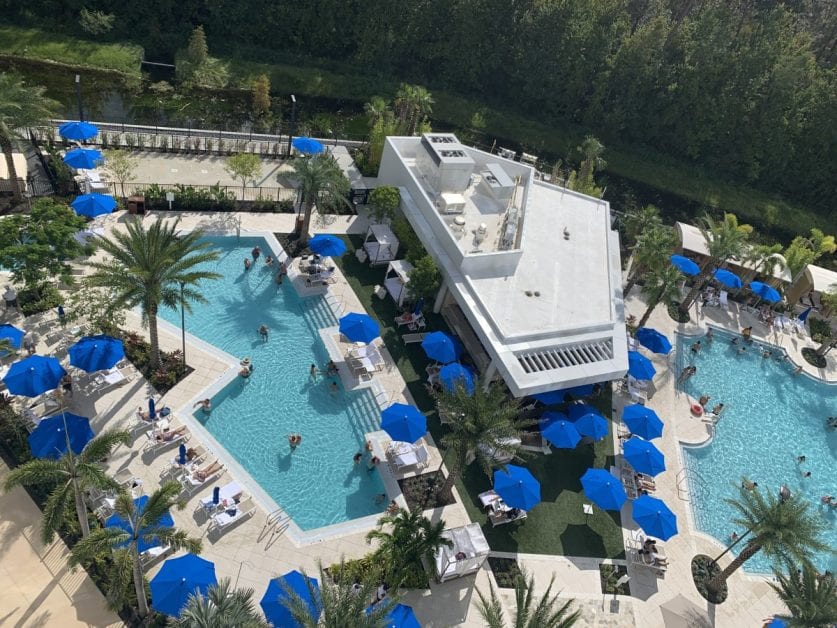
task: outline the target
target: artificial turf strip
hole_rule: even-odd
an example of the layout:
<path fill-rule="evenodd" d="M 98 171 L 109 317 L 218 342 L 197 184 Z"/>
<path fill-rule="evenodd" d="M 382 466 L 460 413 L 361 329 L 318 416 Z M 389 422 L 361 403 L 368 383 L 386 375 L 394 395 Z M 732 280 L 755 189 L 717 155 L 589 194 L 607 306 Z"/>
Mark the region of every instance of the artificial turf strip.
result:
<path fill-rule="evenodd" d="M 551 455 L 533 454 L 523 463 L 541 483 L 543 501 L 530 512 L 525 520 L 492 528 L 478 502 L 477 494 L 491 488 L 490 480 L 476 464 L 470 465 L 456 486 L 472 521 L 480 522 L 492 550 L 510 552 L 608 558 L 624 558 L 624 550 L 619 513 L 599 510 L 596 506 L 592 515 L 584 515 L 582 505 L 589 502 L 582 493 L 580 478 L 590 466 L 608 468 L 613 464 L 611 434 L 606 439 L 591 446 L 580 445 L 574 450 L 554 449 Z M 426 377 L 424 369 L 428 361 L 419 343 L 404 345 L 394 320 L 399 311 L 390 297 L 382 300 L 373 294 L 374 287 L 383 281 L 387 266 L 362 265 L 354 255 L 355 249 L 363 245 L 363 236 L 342 236 L 349 250 L 335 261 L 367 311 L 379 321 L 382 338 L 396 363 L 418 407 L 428 415 L 428 427 L 438 446 L 445 429 L 439 421 L 434 402 L 424 387 Z M 441 316 L 431 313 L 429 306 L 425 312 L 427 331 L 450 331 Z M 611 413 L 610 393 L 606 393 L 592 402 L 608 418 Z"/>

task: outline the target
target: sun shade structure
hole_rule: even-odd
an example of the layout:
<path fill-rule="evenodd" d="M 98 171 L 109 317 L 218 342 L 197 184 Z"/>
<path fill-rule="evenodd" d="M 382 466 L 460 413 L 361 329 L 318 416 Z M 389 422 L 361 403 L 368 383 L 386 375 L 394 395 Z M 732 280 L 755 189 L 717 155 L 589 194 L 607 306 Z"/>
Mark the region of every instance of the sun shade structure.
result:
<path fill-rule="evenodd" d="M 775 303 L 781 301 L 781 294 L 773 287 L 758 281 L 754 281 L 749 284 L 750 289 L 758 296 L 762 299 L 771 303 Z"/>
<path fill-rule="evenodd" d="M 150 582 L 152 607 L 156 610 L 172 617 L 178 617 L 186 604 L 190 595 L 205 595 L 210 587 L 217 583 L 214 563 L 189 553 L 184 556 L 167 560 L 157 574 Z"/>
<path fill-rule="evenodd" d="M 664 502 L 659 499 L 646 495 L 642 495 L 633 501 L 632 507 L 634 520 L 643 530 L 647 534 L 658 538 L 664 541 L 677 534 L 677 527 L 676 516 L 667 506 Z"/>
<path fill-rule="evenodd" d="M 494 472 L 494 490 L 510 507 L 525 510 L 529 510 L 541 501 L 541 489 L 539 481 L 534 477 L 528 469 L 515 465 L 507 465 L 505 470 L 499 469 Z"/>
<path fill-rule="evenodd" d="M 605 469 L 589 468 L 580 480 L 586 496 L 598 507 L 605 510 L 620 510 L 627 499 L 627 495 L 620 481 Z"/>
<path fill-rule="evenodd" d="M 672 346 L 670 342 L 664 334 L 652 328 L 643 328 L 638 329 L 635 335 L 637 341 L 644 347 L 657 354 L 667 354 L 671 352 Z"/>
<path fill-rule="evenodd" d="M 670 258 L 671 264 L 687 276 L 697 276 L 700 272 L 700 267 L 695 262 L 688 258 L 680 255 L 672 255 Z"/>
<path fill-rule="evenodd" d="M 112 368 L 125 357 L 123 343 L 119 339 L 104 335 L 84 337 L 69 348 L 70 364 L 87 372 L 92 372 Z"/>
<path fill-rule="evenodd" d="M 457 385 L 463 386 L 468 393 L 472 395 L 474 392 L 474 374 L 471 369 L 457 362 L 445 365 L 439 372 L 439 379 L 443 388 L 449 392 L 454 392 Z"/>
<path fill-rule="evenodd" d="M 383 410 L 381 414 L 381 427 L 393 440 L 413 443 L 423 437 L 427 431 L 426 417 L 415 407 L 411 405 L 396 403 Z"/>
<path fill-rule="evenodd" d="M 663 431 L 663 423 L 652 409 L 640 404 L 634 404 L 624 407 L 622 415 L 622 420 L 626 425 L 631 433 L 648 440 L 660 437 Z"/>
<path fill-rule="evenodd" d="M 714 278 L 726 287 L 733 289 L 739 289 L 742 287 L 742 283 L 739 277 L 730 271 L 723 269 L 719 269 L 714 272 Z"/>
<path fill-rule="evenodd" d="M 462 353 L 462 347 L 460 342 L 455 338 L 441 331 L 429 333 L 429 335 L 420 343 L 428 358 L 444 364 L 457 361 Z"/>
<path fill-rule="evenodd" d="M 83 121 L 70 121 L 59 126 L 59 133 L 61 137 L 69 140 L 82 141 L 88 140 L 94 138 L 99 132 L 98 128 L 94 125 Z"/>
<path fill-rule="evenodd" d="M 325 152 L 325 148 L 323 144 L 316 140 L 308 137 L 298 137 L 292 140 L 292 147 L 301 153 L 309 155 L 321 154 L 321 153 Z"/>
<path fill-rule="evenodd" d="M 12 364 L 3 380 L 10 394 L 35 397 L 47 391 L 55 389 L 66 372 L 56 358 L 34 355 Z"/>
<path fill-rule="evenodd" d="M 103 155 L 100 151 L 93 149 L 76 148 L 67 152 L 64 157 L 63 160 L 67 165 L 77 169 L 94 169 L 104 161 Z"/>
<path fill-rule="evenodd" d="M 37 458 L 58 459 L 67 452 L 67 442 L 74 454 L 80 454 L 86 445 L 95 436 L 87 418 L 69 413 L 64 413 L 51 417 L 42 419 L 35 430 L 29 435 L 28 439 L 32 455 Z"/>
<path fill-rule="evenodd" d="M 111 213 L 117 206 L 117 202 L 112 196 L 96 193 L 79 195 L 71 204 L 73 208 L 78 215 L 94 218 L 100 215 Z"/>
<path fill-rule="evenodd" d="M 335 257 L 343 255 L 347 250 L 344 242 L 339 238 L 335 236 L 326 234 L 315 235 L 310 241 L 308 245 L 310 250 L 315 253 L 322 256 Z"/>
<path fill-rule="evenodd" d="M 116 527 L 121 529 L 130 535 L 134 534 L 130 523 L 118 514 L 114 514 L 105 521 L 105 527 Z M 167 528 L 174 527 L 174 521 L 169 511 L 165 511 L 158 520 L 146 528 L 139 531 L 140 538 L 148 529 Z M 149 541 L 139 538 L 137 542 L 137 550 L 141 553 L 150 548 L 159 546 L 160 542 L 157 538 L 153 538 Z M 133 500 L 138 513 L 142 513 L 149 498 L 147 495 L 143 495 L 138 498 Z M 131 541 L 127 539 L 124 545 L 128 544 Z"/>
<path fill-rule="evenodd" d="M 359 313 L 349 313 L 339 319 L 339 329 L 340 333 L 353 342 L 361 342 L 368 343 L 380 336 L 380 329 L 378 323 L 368 315 Z"/>
<path fill-rule="evenodd" d="M 634 436 L 625 442 L 623 446 L 623 456 L 627 462 L 629 462 L 635 471 L 648 475 L 655 476 L 665 470 L 665 461 L 663 453 L 658 450 L 654 444 L 641 438 Z"/>
<path fill-rule="evenodd" d="M 385 628 L 422 628 L 417 619 L 413 610 L 411 607 L 399 603 L 394 606 L 385 618 Z"/>
<path fill-rule="evenodd" d="M 312 588 L 315 597 L 319 597 L 319 584 L 317 579 L 305 576 L 298 571 L 294 570 L 270 581 L 267 589 L 260 603 L 262 609 L 268 621 L 272 623 L 275 628 L 293 628 L 299 625 L 293 618 L 290 612 L 283 603 L 290 598 L 286 588 L 295 593 L 306 603 L 312 616 L 316 615 L 318 605 L 316 600 L 312 598 Z"/>
<path fill-rule="evenodd" d="M 565 449 L 574 449 L 581 439 L 581 435 L 574 424 L 570 421 L 566 415 L 556 412 L 548 412 L 544 414 L 545 423 L 541 427 L 541 434 L 545 438 L 555 447 Z"/>
<path fill-rule="evenodd" d="M 440 582 L 471 575 L 479 571 L 481 567 L 488 557 L 490 547 L 482 531 L 479 523 L 473 523 L 463 526 L 444 530 L 441 535 L 445 539 L 451 542 L 452 546 L 442 545 L 434 553 L 434 561 L 435 575 Z"/>
<path fill-rule="evenodd" d="M 652 380 L 656 373 L 656 369 L 648 358 L 636 351 L 628 351 L 628 364 L 629 362 L 628 374 L 639 380 Z"/>

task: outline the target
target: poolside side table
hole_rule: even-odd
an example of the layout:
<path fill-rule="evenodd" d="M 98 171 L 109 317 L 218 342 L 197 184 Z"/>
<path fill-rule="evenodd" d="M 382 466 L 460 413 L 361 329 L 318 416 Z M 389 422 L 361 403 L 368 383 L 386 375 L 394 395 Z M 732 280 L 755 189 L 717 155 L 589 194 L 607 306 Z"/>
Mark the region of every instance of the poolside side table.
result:
<path fill-rule="evenodd" d="M 586 504 L 586 503 L 582 505 L 582 506 L 586 521 L 590 518 L 588 517 L 593 514 L 593 508 L 592 504 Z"/>

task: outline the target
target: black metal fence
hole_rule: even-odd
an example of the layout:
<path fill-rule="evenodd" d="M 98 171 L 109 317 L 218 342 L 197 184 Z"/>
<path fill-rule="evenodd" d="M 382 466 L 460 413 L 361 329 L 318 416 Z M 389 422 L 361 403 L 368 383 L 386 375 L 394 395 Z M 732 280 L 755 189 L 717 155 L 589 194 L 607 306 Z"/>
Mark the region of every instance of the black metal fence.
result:
<path fill-rule="evenodd" d="M 223 198 L 238 202 L 282 202 L 294 204 L 297 200 L 298 190 L 291 188 L 260 186 L 222 185 L 178 184 L 153 183 L 130 181 L 123 185 L 117 182 L 109 182 L 110 192 L 114 197 L 125 197 L 145 193 L 152 190 L 155 194 L 160 191 L 174 193 L 173 209 L 187 198 L 202 194 L 206 194 L 219 198 Z"/>

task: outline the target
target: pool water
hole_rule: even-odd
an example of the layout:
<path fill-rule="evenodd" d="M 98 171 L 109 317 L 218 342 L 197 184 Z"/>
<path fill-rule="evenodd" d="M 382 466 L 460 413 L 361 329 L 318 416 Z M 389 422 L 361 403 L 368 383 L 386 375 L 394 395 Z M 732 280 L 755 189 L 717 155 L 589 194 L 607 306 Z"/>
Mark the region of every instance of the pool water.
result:
<path fill-rule="evenodd" d="M 683 448 L 684 462 L 689 471 L 697 527 L 727 545 L 731 532 L 743 533 L 731 521 L 737 515 L 723 499 L 738 497 L 742 475 L 758 483 L 762 490 L 777 491 L 782 484 L 808 498 L 813 512 L 828 525 L 822 540 L 837 549 L 837 511 L 821 504 L 822 495 L 837 495 L 837 431 L 826 429 L 826 418 L 837 414 L 837 385 L 830 385 L 803 375 L 793 376 L 794 367 L 790 362 L 761 357 L 763 348 L 772 349 L 774 356 L 786 356 L 783 350 L 753 342 L 742 355 L 731 342 L 733 336 L 716 330 L 714 342 L 710 345 L 701 337 L 703 349 L 695 356 L 688 350 L 697 338 L 677 336 L 678 372 L 690 362 L 698 368 L 696 374 L 685 383 L 685 391 L 696 399 L 706 393 L 712 397 L 707 405 L 710 409 L 722 401 L 725 406 L 714 437 L 707 446 Z M 745 563 L 746 571 L 768 573 L 772 564 L 763 555 L 758 554 Z M 836 570 L 837 557 L 817 556 L 814 562 L 820 570 Z M 801 465 L 796 459 L 803 454 L 807 458 Z M 802 477 L 809 470 L 812 477 Z"/>
<path fill-rule="evenodd" d="M 369 391 L 330 391 L 331 378 L 319 377 L 314 383 L 309 379 L 309 367 L 314 362 L 322 371 L 329 358 L 317 330 L 337 323 L 323 297 L 300 299 L 289 281 L 278 287 L 274 280 L 275 272 L 264 265 L 264 257 L 270 250 L 264 238 L 206 237 L 222 254 L 219 260 L 201 266 L 224 276 L 219 280 L 202 282 L 201 291 L 209 303 L 193 305 L 193 312 L 186 314 L 186 331 L 236 357 L 250 356 L 255 369 L 250 379 L 237 378 L 212 399 L 213 409 L 208 418 L 199 410 L 193 415 L 271 497 L 284 509 L 301 529 L 308 530 L 380 512 L 387 506 L 375 499 L 385 491 L 377 470 L 369 472 L 365 463 L 353 464 L 353 455 L 364 450 L 364 433 L 378 429 L 379 413 L 372 395 Z M 263 254 L 251 270 L 244 273 L 243 260 L 258 243 Z M 167 309 L 160 314 L 163 319 L 180 326 L 180 311 Z M 292 453 L 287 440 L 287 434 L 299 432 L 303 443 Z M 257 331 L 262 323 L 270 328 L 268 341 L 263 343 Z"/>

